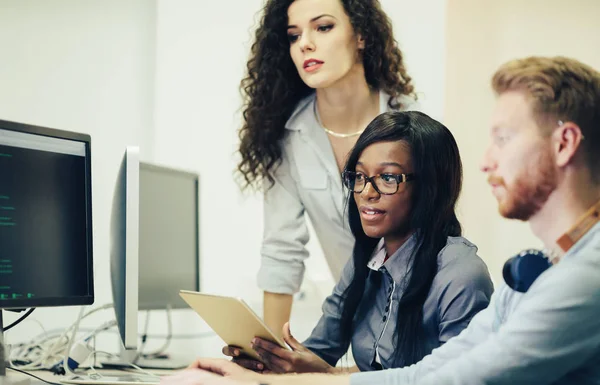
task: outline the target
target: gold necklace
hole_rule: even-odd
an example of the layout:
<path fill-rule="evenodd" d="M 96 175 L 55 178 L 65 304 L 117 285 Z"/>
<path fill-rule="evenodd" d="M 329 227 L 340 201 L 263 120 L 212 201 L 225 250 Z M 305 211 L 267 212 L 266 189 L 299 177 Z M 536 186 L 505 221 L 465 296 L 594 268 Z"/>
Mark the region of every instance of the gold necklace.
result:
<path fill-rule="evenodd" d="M 322 123 L 318 114 L 316 101 L 315 99 L 314 106 L 314 114 L 317 121 L 317 122 L 326 133 L 335 137 L 342 138 L 346 138 L 351 137 L 362 134 L 363 133 L 365 129 L 352 133 L 340 133 L 327 129 Z"/>

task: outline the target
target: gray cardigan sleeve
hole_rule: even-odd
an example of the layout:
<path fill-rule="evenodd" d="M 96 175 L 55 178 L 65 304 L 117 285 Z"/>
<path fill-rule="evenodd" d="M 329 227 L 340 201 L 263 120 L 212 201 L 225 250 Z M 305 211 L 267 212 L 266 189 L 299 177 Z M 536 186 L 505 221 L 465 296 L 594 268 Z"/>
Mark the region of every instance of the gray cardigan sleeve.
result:
<path fill-rule="evenodd" d="M 264 291 L 282 294 L 295 294 L 299 289 L 303 279 L 305 268 L 304 261 L 309 254 L 305 247 L 309 239 L 309 234 L 305 219 L 305 210 L 298 193 L 296 182 L 293 178 L 289 160 L 284 151 L 280 164 L 272 175 L 274 179 L 273 186 L 266 180 L 264 188 L 264 230 L 261 251 L 261 264 L 258 275 L 258 286 Z"/>

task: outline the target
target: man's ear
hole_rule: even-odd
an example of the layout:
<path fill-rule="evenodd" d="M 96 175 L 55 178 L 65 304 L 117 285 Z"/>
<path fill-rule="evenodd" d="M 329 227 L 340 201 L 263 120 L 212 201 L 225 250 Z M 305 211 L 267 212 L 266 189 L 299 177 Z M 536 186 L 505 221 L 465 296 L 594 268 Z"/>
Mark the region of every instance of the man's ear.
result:
<path fill-rule="evenodd" d="M 557 166 L 562 167 L 570 163 L 573 159 L 580 148 L 582 140 L 584 140 L 580 127 L 576 124 L 572 122 L 566 122 L 564 123 L 560 122 L 560 126 L 552 133 L 553 146 Z"/>

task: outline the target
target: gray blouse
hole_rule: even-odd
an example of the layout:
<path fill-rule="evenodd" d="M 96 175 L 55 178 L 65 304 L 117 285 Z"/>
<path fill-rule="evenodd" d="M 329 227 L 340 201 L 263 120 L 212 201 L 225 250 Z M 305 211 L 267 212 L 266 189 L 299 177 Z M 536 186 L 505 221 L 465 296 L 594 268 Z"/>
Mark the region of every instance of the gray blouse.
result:
<path fill-rule="evenodd" d="M 424 344 L 428 354 L 434 349 L 460 333 L 468 324 L 474 315 L 487 307 L 494 288 L 487 267 L 477 254 L 477 247 L 463 237 L 449 237 L 446 246 L 438 253 L 438 270 L 423 308 Z M 354 332 L 351 341 L 354 360 L 361 371 L 377 370 L 380 363 L 383 368 L 395 367 L 396 326 L 398 317 L 398 305 L 410 277 L 410 260 L 417 241 L 415 234 L 384 263 L 385 250 L 381 241 L 368 265 L 371 271 L 368 277 L 363 298 L 355 316 Z M 341 279 L 323 305 L 323 314 L 311 335 L 304 343 L 306 347 L 334 366 L 347 351 L 349 346 L 341 341 L 341 330 L 340 326 L 342 295 L 351 282 L 354 268 L 352 258 L 343 270 Z"/>

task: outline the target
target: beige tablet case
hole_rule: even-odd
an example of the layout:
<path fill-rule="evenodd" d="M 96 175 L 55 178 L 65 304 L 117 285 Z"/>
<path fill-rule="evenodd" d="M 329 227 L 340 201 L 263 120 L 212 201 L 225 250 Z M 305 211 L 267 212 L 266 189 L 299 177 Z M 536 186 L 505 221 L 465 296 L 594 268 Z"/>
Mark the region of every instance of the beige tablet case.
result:
<path fill-rule="evenodd" d="M 234 345 L 240 347 L 244 353 L 256 359 L 261 360 L 256 353 L 251 347 L 251 342 L 254 337 L 258 337 L 276 343 L 285 349 L 289 349 L 284 342 L 273 333 L 242 299 L 224 296 L 212 295 L 191 291 L 181 290 L 180 295 L 220 337 L 224 340 L 227 345 Z"/>

